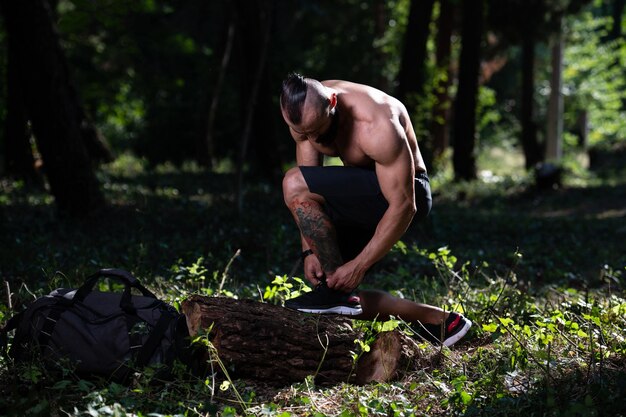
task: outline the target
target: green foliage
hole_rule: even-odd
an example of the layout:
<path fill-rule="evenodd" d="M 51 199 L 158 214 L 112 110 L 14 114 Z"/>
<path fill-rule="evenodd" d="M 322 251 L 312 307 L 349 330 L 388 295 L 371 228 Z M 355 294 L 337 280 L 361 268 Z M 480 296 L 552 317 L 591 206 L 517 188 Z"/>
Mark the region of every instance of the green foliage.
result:
<path fill-rule="evenodd" d="M 139 97 L 132 97 L 131 83 L 121 83 L 119 90 L 111 101 L 101 101 L 96 111 L 96 117 L 102 120 L 100 125 L 103 134 L 116 149 L 128 149 L 130 144 L 137 140 L 137 136 L 145 127 L 145 123 L 146 111 L 144 102 Z"/>
<path fill-rule="evenodd" d="M 477 123 L 477 130 L 480 132 L 484 131 L 496 125 L 501 121 L 502 117 L 499 111 L 496 110 L 496 105 L 497 101 L 496 92 L 494 89 L 484 86 L 480 86 L 478 93 L 477 116 L 478 114 Z"/>
<path fill-rule="evenodd" d="M 285 275 L 281 276 L 276 276 L 272 282 L 271 286 L 266 286 L 263 296 L 263 300 L 271 302 L 275 304 L 284 304 L 284 301 L 293 298 L 297 297 L 303 293 L 310 292 L 311 288 L 306 284 L 304 280 L 298 277 L 288 277 Z M 294 285 L 291 281 L 295 282 L 296 288 L 294 291 Z"/>
<path fill-rule="evenodd" d="M 36 363 L 12 369 L 0 361 L 0 408 L 12 416 L 42 416 L 65 412 L 74 415 L 128 415 L 185 416 L 208 415 L 302 416 L 543 415 L 618 415 L 625 384 L 626 271 L 622 248 L 624 178 L 576 177 L 577 184 L 548 194 L 534 192 L 521 177 L 513 176 L 504 157 L 487 162 L 503 179 L 465 184 L 445 182 L 443 177 L 434 178 L 435 204 L 430 221 L 410 231 L 366 279 L 364 286 L 387 290 L 395 295 L 465 313 L 475 323 L 467 337 L 451 349 L 440 349 L 418 340 L 418 354 L 395 382 L 362 386 L 343 384 L 331 387 L 315 386 L 311 379 L 285 387 L 271 387 L 225 377 L 196 378 L 181 374 L 173 382 L 156 381 L 153 370 L 139 371 L 130 386 L 78 379 L 66 363 L 61 377 L 53 376 Z M 75 220 L 55 218 L 49 195 L 22 182 L 0 179 L 0 248 L 0 272 L 13 294 L 13 308 L 9 308 L 3 295 L 0 305 L 0 320 L 5 320 L 28 302 L 54 288 L 74 286 L 99 267 L 119 267 L 131 270 L 150 288 L 175 305 L 193 293 L 260 299 L 277 304 L 307 289 L 305 280 L 284 275 L 301 251 L 298 233 L 281 201 L 280 190 L 260 183 L 249 190 L 254 205 L 242 219 L 232 214 L 228 175 L 212 173 L 193 164 L 149 166 L 144 159 L 126 155 L 98 172 L 111 205 L 93 218 Z M 352 348 L 355 359 L 368 350 L 379 332 L 395 330 L 411 333 L 404 322 L 395 319 L 385 322 L 353 322 L 364 332 Z M 212 355 L 207 364 L 221 370 L 218 356 Z M 196 343 L 209 343 L 204 334 Z"/>
<path fill-rule="evenodd" d="M 385 2 L 385 8 L 387 19 L 387 25 L 382 33 L 374 40 L 373 47 L 383 57 L 382 67 L 380 71 L 384 78 L 386 84 L 390 84 L 394 81 L 399 70 L 400 62 L 398 58 L 401 54 L 401 48 L 403 44 L 403 39 L 404 33 L 408 19 L 410 1 L 404 0 L 390 0 Z M 379 85 L 378 88 L 384 88 L 384 85 Z"/>
<path fill-rule="evenodd" d="M 467 339 L 449 351 L 421 343 L 417 365 L 408 367 L 397 382 L 364 386 L 315 387 L 312 377 L 290 387 L 270 388 L 232 379 L 213 349 L 209 364 L 227 377 L 181 378 L 171 382 L 156 381 L 151 368 L 137 374 L 131 386 L 77 379 L 69 364 L 62 364 L 62 377 L 53 376 L 37 363 L 10 368 L 4 358 L 0 360 L 0 408 L 9 415 L 177 415 L 351 416 L 484 415 L 622 415 L 626 381 L 626 310 L 623 208 L 626 204 L 623 175 L 595 178 L 570 154 L 565 162 L 568 188 L 547 195 L 531 190 L 513 141 L 519 130 L 516 108 L 518 49 L 508 49 L 509 75 L 480 88 L 478 116 L 481 182 L 452 184 L 445 169 L 432 181 L 436 203 L 428 223 L 401 242 L 366 280 L 367 285 L 386 289 L 398 296 L 463 312 L 475 323 Z M 216 126 L 218 168 L 212 172 L 182 160 L 196 156 L 216 78 L 230 2 L 60 0 L 57 11 L 62 44 L 86 108 L 120 157 L 97 172 L 111 206 L 84 220 L 55 218 L 50 194 L 21 181 L 0 178 L 0 274 L 13 303 L 0 302 L 2 323 L 26 303 L 58 286 L 75 286 L 97 268 L 112 266 L 129 269 L 175 306 L 190 293 L 255 298 L 277 304 L 310 289 L 304 280 L 283 274 L 300 250 L 297 232 L 283 206 L 278 185 L 251 181 L 247 191 L 252 203 L 242 218 L 232 212 L 232 167 L 249 81 L 251 44 L 243 41 L 227 74 Z M 275 113 L 263 119 L 263 144 L 280 154 L 287 146 L 270 146 L 273 126 L 281 123 L 272 91 L 286 72 L 296 69 L 318 78 L 344 78 L 393 91 L 410 0 L 367 2 L 348 0 L 336 2 L 281 2 L 272 46 L 262 108 Z M 564 68 L 566 151 L 578 146 L 577 119 L 583 110 L 589 113 L 591 143 L 613 153 L 613 145 L 626 139 L 626 118 L 624 114 L 626 51 L 624 39 L 606 41 L 609 22 L 603 15 L 605 4 L 598 0 L 585 13 L 567 18 Z M 436 83 L 447 74 L 433 67 L 434 43 L 431 35 L 428 45 L 426 94 L 412 111 L 425 152 Z M 490 10 L 506 13 L 497 27 L 514 41 L 529 23 L 516 12 L 538 2 L 497 0 Z M 365 334 L 354 343 L 353 359 L 367 352 L 380 331 L 407 330 L 405 323 L 395 320 L 355 323 Z M 534 19 L 546 40 L 552 13 L 543 10 L 545 19 Z M 547 68 L 547 48 L 540 44 L 538 68 Z M 545 92 L 546 71 L 537 73 L 541 93 Z M 579 1 L 543 4 L 560 10 Z M 195 340 L 212 348 L 207 334 Z M 6 58 L 1 57 L 0 74 L 6 75 Z M 452 55 L 458 54 L 459 38 L 454 38 Z M 6 34 L 0 31 L 0 45 L 6 46 Z M 0 121 L 7 111 L 0 106 Z"/>
<path fill-rule="evenodd" d="M 607 18 L 594 16 L 590 10 L 575 18 L 569 18 L 566 27 L 568 27 L 564 60 L 565 64 L 563 75 L 566 94 L 565 121 L 572 130 L 578 129 L 577 123 L 581 112 L 587 111 L 590 125 L 589 144 L 594 145 L 603 141 L 626 140 L 626 109 L 624 105 L 626 99 L 626 41 L 622 38 L 607 42 L 602 39 L 607 35 L 611 21 Z"/>

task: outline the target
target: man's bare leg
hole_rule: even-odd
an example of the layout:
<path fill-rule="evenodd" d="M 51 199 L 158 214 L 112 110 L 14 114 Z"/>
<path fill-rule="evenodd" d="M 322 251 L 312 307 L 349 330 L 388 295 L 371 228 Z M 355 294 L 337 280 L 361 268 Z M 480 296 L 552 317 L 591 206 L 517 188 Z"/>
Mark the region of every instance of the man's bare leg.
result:
<path fill-rule="evenodd" d="M 451 314 L 437 307 L 418 303 L 396 297 L 384 292 L 375 290 L 360 290 L 359 295 L 363 313 L 354 317 L 357 319 L 386 321 L 392 316 L 404 320 L 425 339 L 437 344 L 439 343 L 449 347 L 463 338 L 472 326 L 472 322 L 458 313 Z"/>
<path fill-rule="evenodd" d="M 324 272 L 334 272 L 343 262 L 337 241 L 335 228 L 322 207 L 324 200 L 322 196 L 310 192 L 300 170 L 295 168 L 288 171 L 283 182 L 283 190 L 285 202 L 294 217 L 303 237 L 311 249 L 318 258 Z"/>
<path fill-rule="evenodd" d="M 446 321 L 449 314 L 440 308 L 425 304 L 416 303 L 410 300 L 395 297 L 388 293 L 376 290 L 361 290 L 358 295 L 361 301 L 363 313 L 355 317 L 356 319 L 386 321 L 392 316 L 399 318 L 407 322 L 418 322 L 432 324 L 440 324 Z"/>

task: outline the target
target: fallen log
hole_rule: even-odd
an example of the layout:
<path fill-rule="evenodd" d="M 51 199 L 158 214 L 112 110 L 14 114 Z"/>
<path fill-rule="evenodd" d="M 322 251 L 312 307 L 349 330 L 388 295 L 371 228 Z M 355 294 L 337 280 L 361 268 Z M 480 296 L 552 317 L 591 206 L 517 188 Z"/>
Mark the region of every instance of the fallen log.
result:
<path fill-rule="evenodd" d="M 182 307 L 191 335 L 195 336 L 209 331 L 208 338 L 231 377 L 256 380 L 275 385 L 282 385 L 303 381 L 307 376 L 314 375 L 316 383 L 321 385 L 345 382 L 363 384 L 374 381 L 385 382 L 398 378 L 403 370 L 408 369 L 418 352 L 416 342 L 400 331 L 381 332 L 370 346 L 370 350 L 354 359 L 354 355 L 359 353 L 359 347 L 355 340 L 363 340 L 363 332 L 352 327 L 352 320 L 346 317 L 330 315 L 311 315 L 256 301 L 194 295 L 182 302 Z"/>

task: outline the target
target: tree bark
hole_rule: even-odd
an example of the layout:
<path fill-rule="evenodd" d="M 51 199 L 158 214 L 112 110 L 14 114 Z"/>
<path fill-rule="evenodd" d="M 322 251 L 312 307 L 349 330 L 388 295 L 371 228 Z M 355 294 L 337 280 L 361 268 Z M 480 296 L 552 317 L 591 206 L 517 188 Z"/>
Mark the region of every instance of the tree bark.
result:
<path fill-rule="evenodd" d="M 587 109 L 583 109 L 579 114 L 577 118 L 576 124 L 578 132 L 578 146 L 583 150 L 587 151 L 589 147 L 589 112 Z"/>
<path fill-rule="evenodd" d="M 526 169 L 530 169 L 543 160 L 541 148 L 537 139 L 537 130 L 534 118 L 534 87 L 535 44 L 535 36 L 531 28 L 523 32 L 522 47 L 522 69 L 521 114 L 520 120 L 521 122 L 521 138 L 522 146 L 525 158 L 525 165 Z"/>
<path fill-rule="evenodd" d="M 456 180 L 472 180 L 476 178 L 476 164 L 474 155 L 476 128 L 476 112 L 479 81 L 480 57 L 483 22 L 483 0 L 464 0 L 462 4 L 462 44 L 459 65 L 459 79 L 458 90 L 454 110 L 455 115 L 454 128 L 454 148 L 453 163 Z"/>
<path fill-rule="evenodd" d="M 562 83 L 563 51 L 563 37 L 561 31 L 555 34 L 551 51 L 551 70 L 550 85 L 551 89 L 549 98 L 547 120 L 546 153 L 546 160 L 558 163 L 562 159 L 563 108 Z M 560 26 L 562 20 L 558 17 Z"/>
<path fill-rule="evenodd" d="M 218 355 L 231 377 L 258 380 L 274 385 L 284 385 L 302 381 L 308 376 L 313 375 L 317 384 L 334 384 L 344 382 L 363 384 L 375 381 L 387 382 L 399 377 L 403 371 L 411 367 L 420 356 L 416 342 L 402 333 L 396 331 L 380 333 L 369 351 L 354 361 L 352 353 L 359 350 L 355 340 L 362 340 L 363 333 L 353 330 L 351 320 L 342 316 L 310 315 L 276 306 L 253 301 L 195 295 L 184 301 L 182 307 L 192 337 L 210 329 L 208 336 Z"/>
<path fill-rule="evenodd" d="M 64 57 L 61 61 L 64 67 L 64 71 L 68 76 L 67 87 L 71 98 L 74 102 L 75 116 L 80 129 L 81 137 L 89 157 L 94 163 L 105 163 L 114 161 L 114 155 L 107 140 L 96 127 L 84 108 L 79 92 L 74 83 L 69 75 L 71 72 L 67 61 Z M 56 22 L 58 19 L 57 9 L 58 5 L 58 0 L 48 0 L 49 8 L 52 22 Z"/>
<path fill-rule="evenodd" d="M 7 36 L 13 38 L 14 44 L 21 45 L 15 54 L 19 69 L 24 101 L 44 164 L 51 191 L 55 198 L 58 209 L 62 212 L 74 216 L 82 215 L 103 204 L 103 199 L 81 133 L 76 115 L 80 113 L 73 98 L 67 69 L 61 49 L 58 34 L 53 23 L 49 6 L 46 0 L 13 1 L 3 0 L 0 6 L 5 18 Z"/>
<path fill-rule="evenodd" d="M 207 120 L 207 124 L 204 141 L 204 146 L 200 147 L 203 151 L 199 157 L 199 162 L 208 168 L 212 168 L 215 162 L 215 148 L 214 129 L 221 93 L 223 87 L 227 69 L 229 65 L 236 31 L 236 14 L 234 6 L 231 10 L 231 16 L 227 27 L 225 43 L 217 79 L 211 100 Z"/>
<path fill-rule="evenodd" d="M 243 188 L 245 165 L 247 159 L 249 146 L 251 139 L 256 114 L 259 92 L 261 88 L 261 84 L 265 70 L 271 35 L 271 26 L 273 22 L 274 6 L 274 0 L 270 0 L 266 13 L 259 53 L 256 71 L 248 98 L 245 115 L 246 115 L 239 149 L 239 155 L 237 167 L 236 200 L 239 214 L 243 214 L 243 208 L 244 192 Z"/>
<path fill-rule="evenodd" d="M 98 163 L 105 163 L 112 162 L 115 158 L 107 140 L 96 127 L 91 119 L 85 111 L 83 106 L 77 96 L 74 87 L 70 87 L 74 92 L 76 103 L 78 123 L 82 140 L 89 157 L 91 161 Z"/>
<path fill-rule="evenodd" d="M 611 29 L 609 35 L 609 40 L 617 39 L 621 37 L 623 33 L 622 27 L 622 23 L 624 10 L 626 6 L 626 0 L 614 0 L 612 6 L 611 10 L 612 20 L 612 24 Z"/>
<path fill-rule="evenodd" d="M 275 17 L 279 9 L 279 3 L 274 0 L 259 0 L 251 1 L 238 0 L 238 6 L 239 26 L 242 44 L 239 66 L 246 69 L 259 68 L 260 72 L 252 70 L 243 71 L 241 79 L 242 92 L 242 103 L 250 104 L 251 92 L 257 89 L 254 110 L 249 127 L 249 141 L 246 151 L 246 163 L 248 171 L 257 177 L 265 179 L 273 183 L 282 180 L 283 153 L 280 152 L 285 148 L 283 142 L 277 142 L 274 134 L 276 109 L 274 100 L 276 96 L 275 81 L 270 76 L 272 53 L 273 34 L 277 29 L 278 22 Z M 262 68 L 258 64 L 263 61 L 266 61 Z M 245 121 L 242 126 L 246 125 Z"/>
<path fill-rule="evenodd" d="M 35 168 L 35 161 L 30 142 L 30 130 L 28 127 L 28 120 L 24 105 L 20 83 L 18 64 L 15 51 L 19 46 L 14 43 L 14 38 L 10 35 L 7 40 L 7 65 L 6 82 L 7 90 L 6 107 L 7 109 L 4 129 L 5 133 L 5 159 L 6 173 L 12 176 L 30 181 L 35 181 L 38 177 Z"/>
<path fill-rule="evenodd" d="M 449 145 L 449 134 L 448 125 L 450 117 L 450 100 L 449 89 L 452 83 L 451 56 L 451 40 L 453 25 L 454 11 L 454 7 L 451 0 L 440 0 L 440 12 L 438 20 L 438 29 L 436 37 L 436 51 L 435 56 L 438 76 L 434 91 L 436 100 L 433 109 L 433 115 L 431 125 L 431 135 L 433 142 L 433 157 L 434 161 L 441 157 Z"/>
<path fill-rule="evenodd" d="M 404 102 L 411 113 L 414 109 L 414 107 L 422 94 L 425 77 L 425 68 L 427 44 L 429 33 L 429 28 L 433 10 L 434 0 L 411 0 L 409 16 L 405 35 L 400 68 L 398 78 L 398 85 L 396 96 L 399 100 Z"/>

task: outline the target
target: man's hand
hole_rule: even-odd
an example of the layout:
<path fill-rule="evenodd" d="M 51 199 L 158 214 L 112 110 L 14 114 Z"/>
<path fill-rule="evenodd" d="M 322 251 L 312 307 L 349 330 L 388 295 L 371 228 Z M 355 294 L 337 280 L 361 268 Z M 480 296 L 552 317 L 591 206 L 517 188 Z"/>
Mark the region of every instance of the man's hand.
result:
<path fill-rule="evenodd" d="M 362 281 L 366 271 L 354 260 L 352 260 L 341 266 L 332 273 L 326 273 L 326 282 L 329 288 L 346 292 L 350 292 L 357 288 Z"/>
<path fill-rule="evenodd" d="M 305 277 L 313 286 L 317 286 L 324 275 L 324 273 L 319 260 L 315 254 L 312 254 L 307 256 L 304 260 L 304 273 Z"/>

